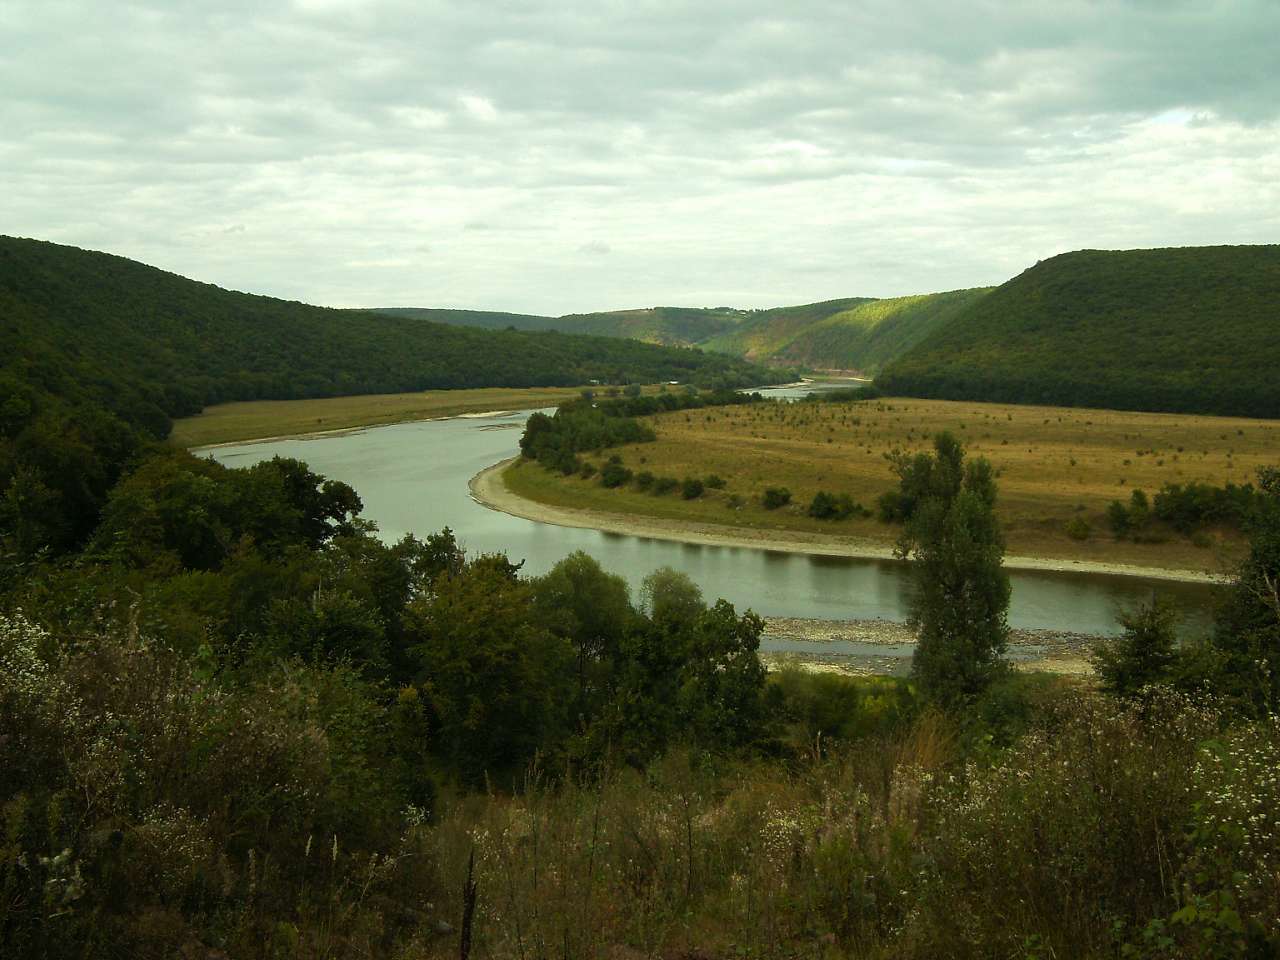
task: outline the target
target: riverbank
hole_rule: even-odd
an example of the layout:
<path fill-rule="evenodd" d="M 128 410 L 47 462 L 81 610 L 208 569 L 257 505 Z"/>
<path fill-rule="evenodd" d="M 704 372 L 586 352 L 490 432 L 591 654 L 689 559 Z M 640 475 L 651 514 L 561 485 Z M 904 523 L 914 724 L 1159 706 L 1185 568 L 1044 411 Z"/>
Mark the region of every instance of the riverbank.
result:
<path fill-rule="evenodd" d="M 774 669 L 791 663 L 810 671 L 862 675 L 904 674 L 918 638 L 908 624 L 889 620 L 829 620 L 788 617 L 765 617 L 762 660 Z M 1087 676 L 1093 673 L 1090 657 L 1092 647 L 1104 637 L 1064 631 L 1012 629 L 1007 654 L 1018 670 L 1042 671 L 1074 676 Z M 795 645 L 798 650 L 776 649 L 783 645 Z"/>
<path fill-rule="evenodd" d="M 181 447 L 207 449 L 230 444 L 338 436 L 365 428 L 464 416 L 485 418 L 507 412 L 555 406 L 580 395 L 581 388 L 482 388 L 297 400 L 239 402 L 211 406 L 197 416 L 175 420 L 169 442 Z"/>
<path fill-rule="evenodd" d="M 469 483 L 472 499 L 488 508 L 526 519 L 554 525 L 600 530 L 604 532 L 685 543 L 836 557 L 885 560 L 893 558 L 893 548 L 868 539 L 819 533 L 769 530 L 670 520 L 662 518 L 549 505 L 520 496 L 507 487 L 503 473 L 520 458 L 514 456 L 479 472 Z M 1013 569 L 1112 575 L 1187 582 L 1223 582 L 1222 576 L 1201 571 L 1090 561 L 1034 557 L 1006 556 L 1005 566 Z"/>

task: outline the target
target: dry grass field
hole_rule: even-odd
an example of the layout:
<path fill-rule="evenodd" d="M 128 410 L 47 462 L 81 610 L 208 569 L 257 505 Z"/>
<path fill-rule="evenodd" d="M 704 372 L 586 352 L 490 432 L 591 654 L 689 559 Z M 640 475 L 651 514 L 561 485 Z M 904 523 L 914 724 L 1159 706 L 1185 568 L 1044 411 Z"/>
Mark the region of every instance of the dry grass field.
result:
<path fill-rule="evenodd" d="M 480 411 L 525 409 L 555 405 L 579 394 L 580 388 L 485 388 L 300 400 L 239 402 L 213 406 L 196 416 L 175 421 L 170 440 L 176 446 L 193 447 L 229 442 L 451 416 Z"/>
<path fill-rule="evenodd" d="M 507 474 L 513 492 L 547 503 L 771 530 L 783 529 L 832 533 L 889 543 L 898 529 L 873 519 L 818 521 L 805 514 L 815 492 L 847 493 L 873 511 L 877 497 L 897 484 L 885 455 L 894 450 L 927 451 L 936 432 L 950 430 L 964 441 L 969 455 L 987 457 L 998 470 L 1001 514 L 1011 554 L 1219 571 L 1228 568 L 1242 541 L 1233 531 L 1214 531 L 1209 544 L 1197 546 L 1173 533 L 1164 543 L 1116 542 L 1103 517 L 1107 505 L 1141 487 L 1150 495 L 1167 482 L 1249 483 L 1259 466 L 1280 463 L 1280 421 L 891 398 L 850 404 L 805 403 L 716 408 L 651 417 L 658 441 L 616 449 L 630 469 L 677 478 L 719 475 L 727 484 L 694 501 L 682 500 L 678 491 L 658 497 L 630 486 L 610 491 L 593 479 L 563 478 L 528 463 Z M 759 501 L 766 487 L 788 487 L 793 504 L 777 510 L 765 510 Z M 1075 516 L 1085 519 L 1092 531 L 1083 542 L 1067 536 L 1065 524 Z M 606 457 L 590 457 L 598 466 Z"/>

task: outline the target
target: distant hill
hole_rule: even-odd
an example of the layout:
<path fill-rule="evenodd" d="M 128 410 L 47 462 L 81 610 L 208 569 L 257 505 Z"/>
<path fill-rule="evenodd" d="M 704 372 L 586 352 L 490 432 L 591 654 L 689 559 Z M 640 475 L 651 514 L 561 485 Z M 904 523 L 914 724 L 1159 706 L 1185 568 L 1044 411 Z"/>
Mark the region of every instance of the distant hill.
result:
<path fill-rule="evenodd" d="M 986 294 L 990 287 L 878 300 L 864 298 L 844 300 L 760 312 L 735 332 L 704 342 L 706 348 L 740 355 L 752 360 L 820 368 L 853 369 L 874 374 L 884 364 L 905 352 Z"/>
<path fill-rule="evenodd" d="M 720 355 L 600 337 L 580 337 L 548 332 L 478 330 L 398 316 L 330 309 L 224 290 L 119 257 L 40 241 L 0 237 L 0 373 L 11 390 L 32 390 L 98 404 L 158 437 L 167 433 L 168 418 L 197 412 L 205 404 L 233 400 L 298 398 L 462 387 L 575 385 L 594 379 L 607 382 L 674 380 L 739 385 L 763 382 L 770 374 L 745 362 Z"/>
<path fill-rule="evenodd" d="M 1111 251 L 1082 250 L 1043 261 L 974 302 L 903 355 L 886 365 L 876 384 L 889 393 L 929 397 L 1273 417 L 1280 413 L 1280 245 Z"/>
<path fill-rule="evenodd" d="M 857 297 L 765 309 L 660 307 L 576 314 L 554 317 L 496 312 L 419 308 L 378 308 L 376 312 L 388 315 L 492 329 L 546 330 L 627 338 L 658 344 L 693 346 L 774 366 L 799 366 L 818 369 L 853 369 L 873 373 L 948 321 L 991 288 L 885 299 Z"/>
<path fill-rule="evenodd" d="M 483 311 L 428 308 L 375 308 L 373 312 L 389 315 L 490 329 L 553 330 L 565 333 L 618 337 L 665 345 L 682 346 L 698 345 L 709 338 L 735 327 L 751 315 L 747 312 L 725 307 L 707 308 L 655 307 L 649 308 L 576 314 L 554 317 Z"/>

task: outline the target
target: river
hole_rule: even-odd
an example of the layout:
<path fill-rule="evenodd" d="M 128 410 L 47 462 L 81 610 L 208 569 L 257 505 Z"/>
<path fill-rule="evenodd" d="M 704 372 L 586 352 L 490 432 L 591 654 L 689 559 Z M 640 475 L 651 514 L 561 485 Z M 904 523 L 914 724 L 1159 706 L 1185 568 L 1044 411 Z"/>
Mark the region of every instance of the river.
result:
<path fill-rule="evenodd" d="M 665 565 L 689 574 L 709 599 L 722 598 L 766 616 L 815 618 L 827 620 L 907 619 L 906 566 L 896 561 L 820 557 L 735 547 L 693 545 L 544 524 L 515 517 L 483 507 L 471 499 L 467 482 L 479 471 L 514 454 L 527 411 L 503 415 L 407 423 L 331 435 L 216 447 L 202 452 L 228 466 L 246 466 L 277 455 L 305 460 L 316 472 L 351 485 L 365 502 L 364 517 L 377 523 L 381 536 L 391 542 L 410 532 L 422 536 L 449 526 L 470 554 L 504 551 L 512 560 L 523 560 L 526 574 L 540 575 L 573 550 L 584 550 L 637 589 L 645 574 Z M 1172 598 L 1184 612 L 1184 634 L 1201 632 L 1209 627 L 1213 588 L 1209 584 L 1157 581 L 1116 575 L 1010 570 L 1013 591 L 1008 621 L 1015 628 L 1099 634 L 1116 634 L 1116 614 L 1160 592 Z M 794 396 L 798 391 L 778 391 L 779 396 Z"/>

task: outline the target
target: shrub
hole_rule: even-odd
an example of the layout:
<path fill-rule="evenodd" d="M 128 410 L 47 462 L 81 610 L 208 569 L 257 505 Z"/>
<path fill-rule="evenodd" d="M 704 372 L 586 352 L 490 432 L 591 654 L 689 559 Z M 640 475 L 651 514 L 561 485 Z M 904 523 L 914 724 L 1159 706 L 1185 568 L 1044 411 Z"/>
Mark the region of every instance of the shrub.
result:
<path fill-rule="evenodd" d="M 644 491 L 650 489 L 654 482 L 654 475 L 649 471 L 641 471 L 635 475 L 634 480 L 635 485 L 639 490 Z"/>
<path fill-rule="evenodd" d="M 762 504 L 766 509 L 773 510 L 785 506 L 791 502 L 791 492 L 786 487 L 776 488 L 772 487 L 766 489 L 762 497 Z"/>
<path fill-rule="evenodd" d="M 1090 538 L 1092 531 L 1091 525 L 1084 518 L 1076 516 L 1072 518 L 1066 523 L 1065 528 L 1067 534 L 1071 539 L 1079 541 L 1085 541 Z"/>
<path fill-rule="evenodd" d="M 696 499 L 702 496 L 704 489 L 704 485 L 702 480 L 695 478 L 686 478 L 683 482 L 681 490 L 682 499 L 689 500 Z"/>
<path fill-rule="evenodd" d="M 664 495 L 671 492 L 679 486 L 679 482 L 675 478 L 669 477 L 656 477 L 653 483 L 652 490 L 653 495 Z"/>
<path fill-rule="evenodd" d="M 609 488 L 616 488 L 628 482 L 632 476 L 632 472 L 620 463 L 611 460 L 600 470 L 600 481 L 603 486 Z"/>
<path fill-rule="evenodd" d="M 823 520 L 844 520 L 852 516 L 868 517 L 872 514 L 859 503 L 855 501 L 847 494 L 834 495 L 821 491 L 815 495 L 808 508 L 807 512 L 810 517 Z"/>
<path fill-rule="evenodd" d="M 579 470 L 579 475 L 585 479 L 588 479 L 595 475 L 597 469 L 594 464 L 584 460 Z"/>
<path fill-rule="evenodd" d="M 725 480 L 717 474 L 711 474 L 704 479 L 704 483 L 707 488 L 714 489 L 723 489 L 725 486 Z"/>

